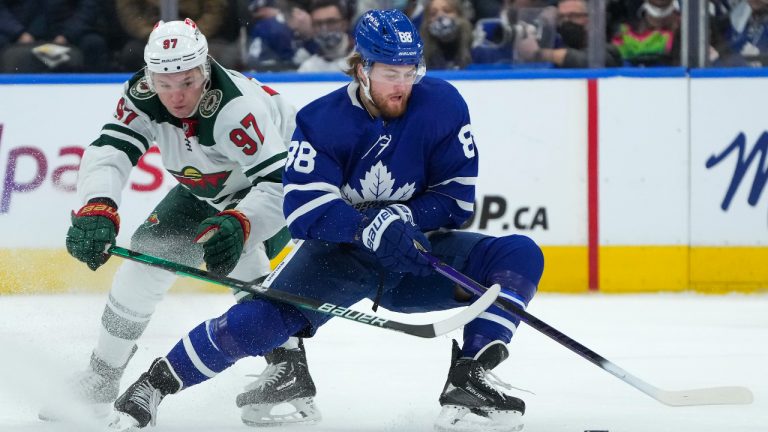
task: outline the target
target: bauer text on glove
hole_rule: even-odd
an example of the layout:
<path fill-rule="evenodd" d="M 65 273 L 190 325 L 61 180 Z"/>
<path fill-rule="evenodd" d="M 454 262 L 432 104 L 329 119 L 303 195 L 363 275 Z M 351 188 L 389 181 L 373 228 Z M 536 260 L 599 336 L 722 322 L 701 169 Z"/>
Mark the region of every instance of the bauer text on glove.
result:
<path fill-rule="evenodd" d="M 119 230 L 120 220 L 115 203 L 111 199 L 103 198 L 96 198 L 91 200 L 76 213 L 72 212 L 71 219 L 72 224 L 67 233 L 66 240 L 66 248 L 70 255 L 86 264 L 94 271 L 106 262 L 110 255 L 105 252 L 108 247 L 115 244 L 117 234 Z"/>
<path fill-rule="evenodd" d="M 429 242 L 423 233 L 412 222 L 409 211 L 406 206 L 396 204 L 380 209 L 370 209 L 363 212 L 364 216 L 359 228 L 358 242 L 364 248 L 375 254 L 383 266 L 392 271 L 404 273 L 410 273 L 420 276 L 425 276 L 431 274 L 432 270 L 429 263 L 416 248 L 414 244 L 415 241 L 422 245 L 425 249 L 430 250 Z"/>

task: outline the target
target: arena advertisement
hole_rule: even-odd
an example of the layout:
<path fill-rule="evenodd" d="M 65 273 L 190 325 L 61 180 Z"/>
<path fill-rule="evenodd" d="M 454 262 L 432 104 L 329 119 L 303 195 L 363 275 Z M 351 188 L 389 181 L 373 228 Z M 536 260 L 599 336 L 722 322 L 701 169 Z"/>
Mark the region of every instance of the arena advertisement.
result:
<path fill-rule="evenodd" d="M 766 137 L 759 113 L 749 107 L 766 80 L 762 78 L 741 79 L 641 78 L 609 77 L 597 79 L 598 152 L 599 222 L 599 289 L 606 292 L 643 291 L 653 289 L 722 291 L 752 289 L 768 283 L 768 271 L 763 269 L 768 233 L 764 201 Z M 473 137 L 479 149 L 481 176 L 477 185 L 476 212 L 468 228 L 490 234 L 522 233 L 533 238 L 544 248 L 547 264 L 542 290 L 570 292 L 587 291 L 587 268 L 593 264 L 587 256 L 588 216 L 588 110 L 587 77 L 563 79 L 481 79 L 452 81 L 469 103 Z M 3 233 L 0 243 L 3 274 L 14 275 L 3 280 L 0 291 L 15 291 L 31 277 L 40 290 L 59 290 L 85 285 L 103 288 L 118 262 L 112 262 L 94 275 L 67 256 L 63 243 L 71 211 L 80 207 L 75 190 L 77 170 L 82 153 L 114 111 L 122 85 L 105 84 L 0 85 L 0 187 L 0 219 Z M 118 242 L 127 246 L 131 233 L 175 182 L 163 169 L 156 146 L 145 155 L 133 171 L 120 203 L 122 223 Z M 269 83 L 298 107 L 342 85 L 343 81 Z"/>
<path fill-rule="evenodd" d="M 577 102 L 582 96 L 582 84 L 574 79 L 550 83 L 542 81 L 533 85 L 524 81 L 513 81 L 499 90 L 496 82 L 456 82 L 468 101 L 473 122 L 473 134 L 480 150 L 481 170 L 484 174 L 478 186 L 478 213 L 471 227 L 492 234 L 512 231 L 533 232 L 542 244 L 579 244 L 584 242 L 583 213 L 575 212 L 584 202 L 584 108 L 553 102 L 563 98 Z M 80 207 L 75 191 L 77 169 L 84 148 L 97 137 L 103 124 L 114 109 L 121 87 L 117 85 L 26 86 L 0 86 L 0 96 L 5 101 L 0 108 L 0 162 L 3 168 L 3 184 L 0 214 L 9 223 L 34 227 L 41 234 L 32 238 L 17 230 L 3 237 L 2 248 L 62 248 L 64 235 L 69 224 L 68 213 Z M 122 224 L 119 240 L 128 241 L 129 235 L 175 182 L 162 168 L 158 151 L 155 146 L 141 160 L 134 170 L 120 205 Z M 276 87 L 298 107 L 344 83 L 283 83 Z M 58 107 L 57 116 L 42 121 L 32 114 L 35 105 Z M 550 118 L 568 119 L 558 128 L 549 127 Z M 539 103 L 514 103 L 500 109 L 508 101 L 533 101 Z M 569 217 L 552 219 L 556 214 L 568 212 Z M 486 102 L 490 94 L 498 104 Z M 71 108 L 74 100 L 78 109 Z"/>
<path fill-rule="evenodd" d="M 695 108 L 691 113 L 691 141 L 696 144 L 691 147 L 691 242 L 695 245 L 720 246 L 729 245 L 752 246 L 768 246 L 768 196 L 763 193 L 768 179 L 768 124 L 763 113 L 754 107 L 754 101 L 768 97 L 765 79 L 745 79 L 736 80 L 716 79 L 692 79 L 691 103 Z"/>

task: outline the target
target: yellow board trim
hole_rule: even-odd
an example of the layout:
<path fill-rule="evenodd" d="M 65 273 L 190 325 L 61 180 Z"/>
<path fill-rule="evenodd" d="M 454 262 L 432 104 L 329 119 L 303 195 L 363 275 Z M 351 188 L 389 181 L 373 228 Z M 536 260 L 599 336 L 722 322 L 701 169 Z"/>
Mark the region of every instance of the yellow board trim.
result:
<path fill-rule="evenodd" d="M 750 292 L 765 291 L 768 287 L 768 247 L 702 247 L 670 246 L 602 246 L 599 251 L 599 273 L 600 293 L 627 293 L 695 291 L 705 293 Z M 0 294 L 21 294 L 79 292 L 108 292 L 114 274 L 121 260 L 113 257 L 95 273 L 83 264 L 70 257 L 64 249 L 23 249 L 0 249 Z M 588 293 L 588 249 L 584 246 L 544 246 L 545 268 L 539 287 L 539 292 L 566 293 Z M 187 278 L 179 278 L 172 290 L 188 292 L 225 292 L 222 287 Z M 273 266 L 282 260 L 290 250 L 285 248 L 272 262 Z"/>

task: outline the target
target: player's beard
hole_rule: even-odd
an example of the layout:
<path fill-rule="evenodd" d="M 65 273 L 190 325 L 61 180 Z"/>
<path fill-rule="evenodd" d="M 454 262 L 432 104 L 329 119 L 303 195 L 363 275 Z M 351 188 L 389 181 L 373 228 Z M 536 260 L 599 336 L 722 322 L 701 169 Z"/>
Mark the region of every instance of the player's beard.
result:
<path fill-rule="evenodd" d="M 375 106 L 379 110 L 381 117 L 392 119 L 402 116 L 405 112 L 412 91 L 412 87 L 408 87 L 399 94 L 392 92 L 387 95 L 383 95 L 378 93 L 375 88 L 375 85 L 371 85 L 371 97 Z M 389 98 L 396 95 L 400 97 L 399 101 L 395 101 Z"/>

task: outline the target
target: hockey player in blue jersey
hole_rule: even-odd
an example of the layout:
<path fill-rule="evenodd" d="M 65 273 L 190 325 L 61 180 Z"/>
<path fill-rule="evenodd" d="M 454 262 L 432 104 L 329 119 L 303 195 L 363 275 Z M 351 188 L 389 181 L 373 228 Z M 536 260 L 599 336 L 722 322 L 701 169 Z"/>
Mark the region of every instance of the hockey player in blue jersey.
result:
<path fill-rule="evenodd" d="M 355 30 L 356 50 L 349 60 L 352 83 L 307 105 L 297 114 L 297 123 L 284 172 L 284 212 L 290 231 L 299 244 L 264 282 L 266 286 L 347 307 L 366 297 L 391 311 L 422 312 L 465 306 L 473 297 L 433 271 L 414 243 L 418 242 L 438 258 L 485 285 L 498 284 L 503 288 L 501 295 L 525 308 L 533 297 L 543 270 L 543 256 L 537 244 L 522 235 L 496 237 L 456 230 L 472 215 L 478 169 L 478 152 L 472 135 L 468 108 L 456 89 L 443 80 L 425 77 L 421 40 L 414 26 L 402 12 L 372 10 L 363 15 Z M 150 367 L 115 403 L 117 413 L 114 428 L 143 427 L 151 422 L 163 397 L 211 378 L 244 357 L 263 355 L 295 335 L 309 337 L 331 318 L 327 315 L 257 298 L 234 306 L 220 317 L 203 322 L 176 344 L 166 356 L 156 359 Z M 454 341 L 451 365 L 439 402 L 443 408 L 435 425 L 443 430 L 520 430 L 525 402 L 498 389 L 499 380 L 489 379 L 490 371 L 509 356 L 507 347 L 520 321 L 516 317 L 493 306 L 465 327 L 462 347 Z M 270 379 L 301 382 L 308 374 L 305 363 L 302 368 L 278 371 Z M 248 404 L 247 392 L 237 400 Z"/>

